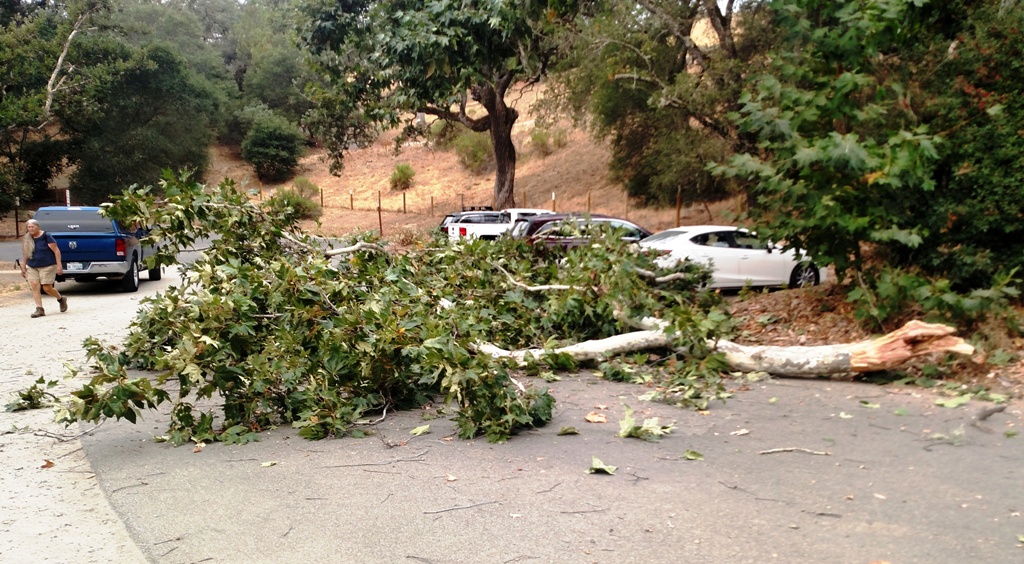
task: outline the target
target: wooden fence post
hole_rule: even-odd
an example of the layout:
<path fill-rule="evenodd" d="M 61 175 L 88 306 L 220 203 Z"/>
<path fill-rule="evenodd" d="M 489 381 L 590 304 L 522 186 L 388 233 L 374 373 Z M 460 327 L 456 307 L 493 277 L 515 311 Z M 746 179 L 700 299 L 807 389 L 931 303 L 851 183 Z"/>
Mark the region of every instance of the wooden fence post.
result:
<path fill-rule="evenodd" d="M 676 227 L 681 227 L 681 186 L 677 186 L 676 203 Z"/>

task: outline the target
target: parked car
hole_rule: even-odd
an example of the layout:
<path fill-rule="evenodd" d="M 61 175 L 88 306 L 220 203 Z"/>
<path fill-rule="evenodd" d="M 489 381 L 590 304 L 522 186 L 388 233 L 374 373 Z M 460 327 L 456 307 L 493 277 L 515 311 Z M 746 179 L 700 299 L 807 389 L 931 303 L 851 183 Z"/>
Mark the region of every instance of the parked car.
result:
<path fill-rule="evenodd" d="M 551 210 L 526 208 L 511 208 L 499 211 L 468 211 L 448 216 L 442 222 L 442 227 L 451 239 L 472 238 L 478 238 L 486 240 L 493 240 L 508 232 L 518 220 L 545 214 L 552 214 Z"/>
<path fill-rule="evenodd" d="M 512 236 L 547 245 L 568 248 L 579 246 L 589 242 L 595 229 L 615 229 L 619 231 L 623 240 L 634 242 L 640 241 L 651 235 L 650 231 L 628 220 L 600 214 L 561 213 L 531 217 L 518 221 L 511 231 Z"/>
<path fill-rule="evenodd" d="M 705 225 L 672 228 L 653 235 L 641 242 L 640 247 L 661 253 L 655 260 L 659 266 L 670 268 L 682 261 L 693 261 L 707 264 L 712 270 L 712 288 L 773 287 L 781 286 L 802 287 L 816 285 L 827 280 L 827 270 L 816 266 L 802 251 L 792 249 L 784 251 L 777 245 L 761 242 L 755 234 L 745 229 L 729 226 Z"/>
<path fill-rule="evenodd" d="M 93 281 L 100 277 L 119 281 L 121 289 L 126 292 L 135 292 L 139 285 L 139 272 L 143 268 L 146 250 L 139 241 L 147 232 L 140 228 L 132 229 L 101 215 L 99 207 L 76 207 L 53 206 L 39 208 L 34 217 L 43 229 L 54 237 L 61 252 L 63 274 L 57 280 L 72 279 L 79 282 Z M 160 280 L 162 270 L 158 267 L 148 270 L 149 280 Z"/>

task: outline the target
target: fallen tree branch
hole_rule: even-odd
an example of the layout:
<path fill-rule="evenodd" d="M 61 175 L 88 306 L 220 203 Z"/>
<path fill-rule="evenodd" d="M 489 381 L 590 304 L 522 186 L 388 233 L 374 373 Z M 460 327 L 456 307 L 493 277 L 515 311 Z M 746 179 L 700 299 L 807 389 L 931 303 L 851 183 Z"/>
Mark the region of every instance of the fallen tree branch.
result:
<path fill-rule="evenodd" d="M 499 265 L 495 264 L 493 266 L 504 274 L 508 278 L 509 282 L 515 286 L 531 292 L 538 292 L 552 290 L 572 290 L 585 291 L 587 288 L 567 285 L 548 285 L 530 286 L 522 282 L 515 280 L 509 272 Z"/>
<path fill-rule="evenodd" d="M 353 245 L 346 247 L 328 250 L 324 253 L 326 257 L 331 257 L 343 254 L 353 253 L 362 250 L 370 250 L 382 253 L 388 252 L 381 246 L 373 243 L 371 243 L 360 241 Z"/>
<path fill-rule="evenodd" d="M 877 338 L 850 344 L 814 346 L 747 346 L 720 339 L 716 344 L 716 350 L 723 353 L 731 369 L 743 372 L 766 372 L 779 376 L 804 377 L 884 370 L 898 366 L 916 357 L 932 353 L 973 354 L 975 348 L 953 334 L 954 328 L 941 324 L 930 324 L 915 320 L 909 322 L 899 329 Z M 648 329 L 580 343 L 552 350 L 536 349 L 508 351 L 488 343 L 479 343 L 474 347 L 478 351 L 499 358 L 511 358 L 524 365 L 527 354 L 537 358 L 547 353 L 566 354 L 578 361 L 592 361 L 623 353 L 656 348 L 672 348 L 672 343 L 664 331 L 668 326 L 664 321 L 654 318 L 644 318 L 633 321 L 632 325 Z"/>

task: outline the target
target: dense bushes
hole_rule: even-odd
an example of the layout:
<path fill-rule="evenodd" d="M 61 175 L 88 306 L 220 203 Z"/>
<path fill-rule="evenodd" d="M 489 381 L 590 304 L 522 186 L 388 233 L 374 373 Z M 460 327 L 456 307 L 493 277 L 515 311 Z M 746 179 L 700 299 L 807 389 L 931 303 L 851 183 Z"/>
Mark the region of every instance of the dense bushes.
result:
<path fill-rule="evenodd" d="M 298 165 L 298 158 L 302 155 L 305 136 L 301 130 L 286 119 L 264 108 L 250 107 L 240 112 L 239 118 L 246 126 L 246 134 L 241 146 L 243 159 L 252 164 L 257 175 L 263 180 L 281 180 L 288 177 Z"/>
<path fill-rule="evenodd" d="M 298 177 L 293 182 L 291 188 L 284 188 L 277 191 L 272 199 L 273 205 L 281 210 L 282 215 L 289 220 L 306 219 L 319 219 L 322 214 L 322 207 L 319 202 L 320 190 L 316 185 L 304 177 Z"/>

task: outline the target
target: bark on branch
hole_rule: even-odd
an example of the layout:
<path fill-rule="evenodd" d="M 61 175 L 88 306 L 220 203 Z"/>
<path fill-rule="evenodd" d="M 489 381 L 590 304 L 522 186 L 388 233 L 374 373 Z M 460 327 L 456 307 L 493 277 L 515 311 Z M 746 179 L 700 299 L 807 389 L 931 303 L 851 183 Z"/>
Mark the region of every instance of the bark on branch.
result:
<path fill-rule="evenodd" d="M 718 341 L 715 349 L 725 354 L 728 364 L 735 370 L 745 372 L 763 371 L 778 376 L 805 377 L 885 370 L 901 365 L 916 357 L 933 353 L 973 354 L 975 348 L 954 335 L 955 328 L 940 324 L 930 324 L 915 320 L 892 332 L 877 338 L 854 343 L 818 346 L 747 346 L 724 340 Z M 549 351 L 538 349 L 507 351 L 490 344 L 478 344 L 476 350 L 493 356 L 511 358 L 524 365 L 527 353 L 537 358 L 546 353 L 567 354 L 578 361 L 591 361 L 622 353 L 655 348 L 669 348 L 673 344 L 663 331 L 664 325 L 660 320 L 647 318 L 636 323 L 641 326 L 657 327 L 578 344 Z"/>

